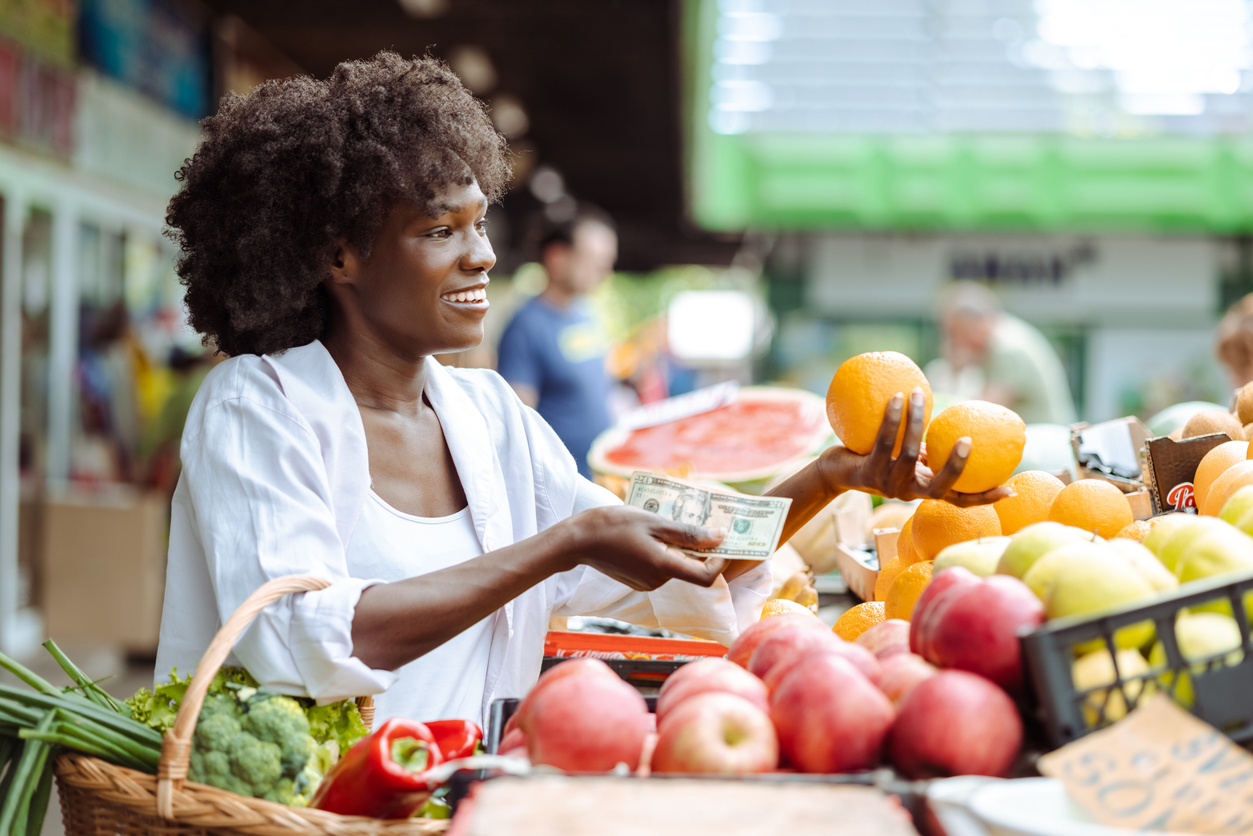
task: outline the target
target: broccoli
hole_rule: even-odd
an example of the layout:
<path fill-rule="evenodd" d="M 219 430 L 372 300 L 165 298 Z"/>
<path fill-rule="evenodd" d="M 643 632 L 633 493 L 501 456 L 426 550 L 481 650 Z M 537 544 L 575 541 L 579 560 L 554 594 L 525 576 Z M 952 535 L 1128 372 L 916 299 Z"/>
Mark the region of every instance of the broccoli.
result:
<path fill-rule="evenodd" d="M 189 774 L 191 780 L 212 785 L 239 794 L 294 805 L 305 804 L 312 789 L 305 770 L 316 745 L 310 734 L 309 723 L 301 706 L 291 698 L 245 687 L 209 695 L 206 699 L 197 722 Z"/>

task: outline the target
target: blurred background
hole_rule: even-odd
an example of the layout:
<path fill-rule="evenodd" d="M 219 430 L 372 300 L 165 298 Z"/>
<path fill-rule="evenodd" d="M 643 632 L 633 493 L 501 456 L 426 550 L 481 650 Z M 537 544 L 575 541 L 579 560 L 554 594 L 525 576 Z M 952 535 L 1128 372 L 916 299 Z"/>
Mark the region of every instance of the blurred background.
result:
<path fill-rule="evenodd" d="M 961 361 L 955 335 L 937 307 L 950 282 L 978 283 L 965 308 L 998 308 L 1039 335 L 1060 371 L 1061 422 L 1144 416 L 1181 401 L 1227 402 L 1245 372 L 1225 369 L 1216 354 L 1216 323 L 1253 285 L 1253 29 L 1247 0 L 400 0 L 251 0 L 0 0 L 0 648 L 24 654 L 46 636 L 105 644 L 142 659 L 156 650 L 169 497 L 178 472 L 177 445 L 188 403 L 216 359 L 187 327 L 163 215 L 179 168 L 220 98 L 299 72 L 325 78 L 338 62 L 388 49 L 443 58 L 484 102 L 513 149 L 514 183 L 488 221 L 497 256 L 484 346 L 445 362 L 495 367 L 500 337 L 515 310 L 546 287 L 537 247 L 542 231 L 593 203 L 613 218 L 619 242 L 615 272 L 588 296 L 606 344 L 614 412 L 725 380 L 780 383 L 824 393 L 837 364 L 862 350 L 895 349 L 915 359 L 951 399 L 991 390 L 995 369 Z"/>

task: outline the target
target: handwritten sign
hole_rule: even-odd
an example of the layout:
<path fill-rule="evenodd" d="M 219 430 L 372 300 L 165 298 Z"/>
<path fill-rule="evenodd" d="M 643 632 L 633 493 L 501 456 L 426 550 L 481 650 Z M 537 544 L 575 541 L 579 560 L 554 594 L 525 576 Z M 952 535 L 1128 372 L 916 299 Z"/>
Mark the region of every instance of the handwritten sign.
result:
<path fill-rule="evenodd" d="M 1115 725 L 1102 729 L 1040 758 L 1038 767 L 1042 774 L 1061 780 L 1072 798 L 1102 824 L 1136 830 L 1183 832 L 1201 834 L 1253 834 L 1253 756 L 1214 728 L 1181 709 L 1167 696 L 1157 693 Z"/>

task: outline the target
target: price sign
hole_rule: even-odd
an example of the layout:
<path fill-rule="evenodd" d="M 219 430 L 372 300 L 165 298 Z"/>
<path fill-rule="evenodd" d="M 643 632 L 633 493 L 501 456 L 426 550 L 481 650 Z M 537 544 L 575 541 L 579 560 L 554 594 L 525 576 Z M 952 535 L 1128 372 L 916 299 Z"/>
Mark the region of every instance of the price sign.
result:
<path fill-rule="evenodd" d="M 1204 834 L 1253 834 L 1253 756 L 1215 729 L 1177 706 L 1168 696 L 1156 694 L 1114 726 L 1095 732 L 1039 759 L 1040 773 L 1061 780 L 1072 798 L 1102 824 L 1129 829 Z"/>

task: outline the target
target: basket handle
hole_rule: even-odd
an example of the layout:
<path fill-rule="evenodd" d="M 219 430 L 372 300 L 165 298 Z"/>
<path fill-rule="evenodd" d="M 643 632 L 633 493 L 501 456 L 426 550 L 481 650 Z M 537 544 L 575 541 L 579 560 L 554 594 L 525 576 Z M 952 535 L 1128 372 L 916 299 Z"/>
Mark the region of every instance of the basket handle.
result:
<path fill-rule="evenodd" d="M 252 593 L 219 630 L 202 656 L 178 711 L 174 725 L 164 736 L 158 768 L 157 813 L 165 819 L 174 819 L 173 803 L 175 794 L 181 790 L 188 773 L 192 738 L 202 705 L 213 679 L 232 650 L 236 642 L 258 614 L 271 604 L 290 594 L 324 589 L 330 585 L 330 581 L 311 575 L 290 575 L 268 581 Z"/>

